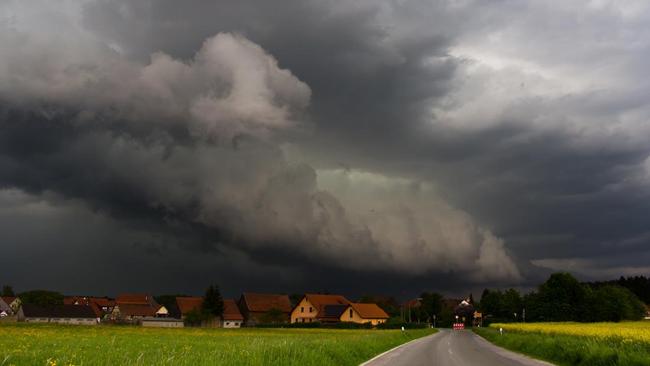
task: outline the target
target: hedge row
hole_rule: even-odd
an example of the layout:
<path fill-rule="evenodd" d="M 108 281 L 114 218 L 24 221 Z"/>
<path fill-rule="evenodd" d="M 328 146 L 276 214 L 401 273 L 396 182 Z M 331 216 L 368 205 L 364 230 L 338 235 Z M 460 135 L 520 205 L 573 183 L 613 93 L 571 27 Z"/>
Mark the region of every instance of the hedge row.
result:
<path fill-rule="evenodd" d="M 309 323 L 282 323 L 260 324 L 255 325 L 255 327 L 262 328 L 320 328 L 343 329 L 371 329 L 374 327 L 369 323 L 362 324 L 350 322 L 325 323 L 317 322 L 311 322 Z M 419 323 L 384 323 L 376 326 L 377 329 L 400 329 L 403 327 L 406 329 L 419 329 L 428 328 L 429 324 Z"/>

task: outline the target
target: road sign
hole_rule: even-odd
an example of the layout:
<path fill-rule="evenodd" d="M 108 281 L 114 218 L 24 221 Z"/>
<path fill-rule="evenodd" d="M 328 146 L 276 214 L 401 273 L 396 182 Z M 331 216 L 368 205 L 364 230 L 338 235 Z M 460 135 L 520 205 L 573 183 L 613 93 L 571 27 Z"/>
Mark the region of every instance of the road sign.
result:
<path fill-rule="evenodd" d="M 453 323 L 453 329 L 456 330 L 461 330 L 465 329 L 464 323 Z"/>

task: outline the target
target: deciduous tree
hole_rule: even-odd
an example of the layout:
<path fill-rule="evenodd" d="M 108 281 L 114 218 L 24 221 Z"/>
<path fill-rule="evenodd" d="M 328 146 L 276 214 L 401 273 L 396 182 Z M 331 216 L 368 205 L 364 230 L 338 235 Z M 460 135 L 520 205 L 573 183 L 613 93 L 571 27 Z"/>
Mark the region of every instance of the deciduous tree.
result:
<path fill-rule="evenodd" d="M 24 304 L 31 304 L 44 306 L 51 305 L 58 305 L 63 303 L 64 296 L 58 292 L 43 290 L 34 290 L 21 293 L 19 296 L 21 300 Z"/>

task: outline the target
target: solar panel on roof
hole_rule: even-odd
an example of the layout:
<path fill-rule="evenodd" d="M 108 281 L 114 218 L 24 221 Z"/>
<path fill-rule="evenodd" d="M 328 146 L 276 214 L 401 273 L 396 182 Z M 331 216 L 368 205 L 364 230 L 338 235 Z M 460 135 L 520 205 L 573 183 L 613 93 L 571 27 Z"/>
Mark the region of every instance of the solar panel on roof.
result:
<path fill-rule="evenodd" d="M 344 312 L 347 307 L 347 305 L 342 304 L 340 305 L 326 305 L 324 308 L 324 316 L 327 317 L 338 318 Z"/>

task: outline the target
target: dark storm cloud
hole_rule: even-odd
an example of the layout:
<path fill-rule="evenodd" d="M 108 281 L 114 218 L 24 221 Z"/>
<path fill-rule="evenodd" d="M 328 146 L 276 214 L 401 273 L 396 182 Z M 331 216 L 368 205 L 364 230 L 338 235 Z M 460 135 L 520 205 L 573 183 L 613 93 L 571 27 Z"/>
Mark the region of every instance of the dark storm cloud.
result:
<path fill-rule="evenodd" d="M 147 59 L 151 53 L 161 50 L 182 58 L 191 57 L 205 38 L 222 31 L 240 32 L 266 49 L 317 93 L 311 105 L 322 133 L 349 135 L 348 140 L 412 133 L 405 125 L 417 123 L 425 103 L 445 94 L 457 61 L 448 57 L 447 48 L 453 35 L 440 31 L 454 23 L 445 18 L 449 10 L 441 5 L 431 7 L 419 5 L 427 11 L 417 15 L 411 5 L 385 4 L 374 2 L 360 2 L 356 3 L 311 1 L 288 1 L 278 4 L 254 1 L 193 2 L 184 4 L 160 1 L 137 3 L 126 1 L 101 1 L 88 4 L 84 9 L 83 24 L 114 42 L 132 57 Z M 414 16 L 418 25 L 409 30 L 401 24 Z"/>
<path fill-rule="evenodd" d="M 31 6 L 12 1 L 2 9 L 8 14 L 0 45 L 3 51 L 0 79 L 7 86 L 1 90 L 0 183 L 36 198 L 50 191 L 78 201 L 117 226 L 151 238 L 134 240 L 126 233 L 114 237 L 145 257 L 185 256 L 197 266 L 172 283 L 180 285 L 211 274 L 236 273 L 242 286 L 252 286 L 269 273 L 281 278 L 275 288 L 304 290 L 307 282 L 336 291 L 361 291 L 361 283 L 393 279 L 393 293 L 403 286 L 414 292 L 431 286 L 457 293 L 482 283 L 530 286 L 546 272 L 572 263 L 576 273 L 593 277 L 647 270 L 635 259 L 647 256 L 648 168 L 647 83 L 639 81 L 648 49 L 635 34 L 648 32 L 643 4 L 596 2 L 586 4 L 448 1 L 365 2 L 313 1 L 141 1 L 99 0 L 80 4 L 71 1 L 37 11 Z M 58 36 L 47 35 L 48 24 L 66 30 Z M 245 274 L 257 266 L 270 267 L 259 276 Z M 150 262 L 151 273 L 167 273 L 163 267 Z M 210 272 L 210 262 L 222 269 Z M 222 259 L 231 256 L 239 259 L 231 263 Z M 576 27 L 577 13 L 584 21 Z"/>

